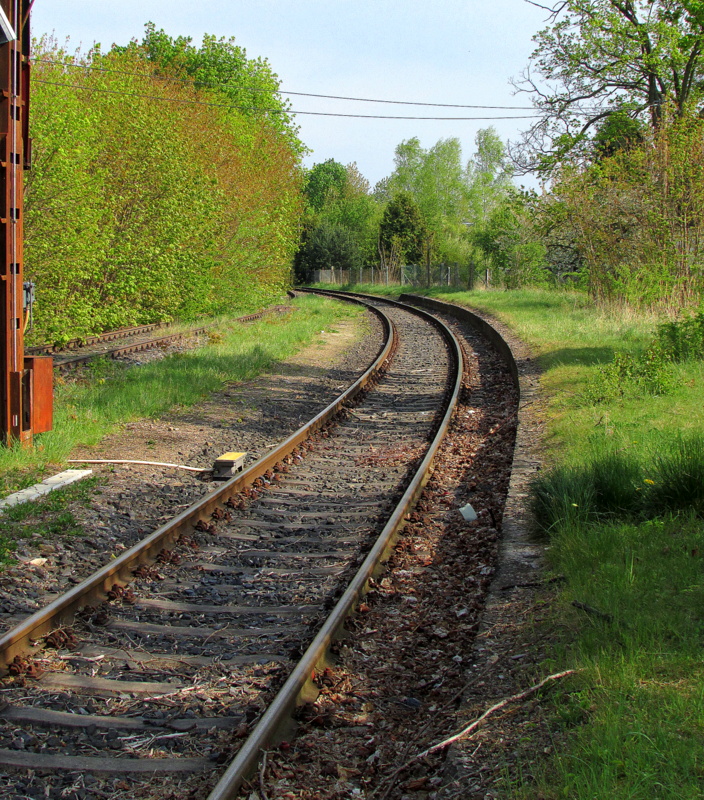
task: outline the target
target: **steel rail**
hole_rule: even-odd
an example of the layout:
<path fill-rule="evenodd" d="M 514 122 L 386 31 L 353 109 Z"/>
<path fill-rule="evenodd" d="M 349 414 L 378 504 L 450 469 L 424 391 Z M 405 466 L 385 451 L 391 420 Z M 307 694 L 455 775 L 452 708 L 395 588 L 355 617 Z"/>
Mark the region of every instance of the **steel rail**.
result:
<path fill-rule="evenodd" d="M 59 354 L 89 346 L 123 339 L 127 340 L 133 337 L 149 333 L 155 330 L 172 327 L 172 323 L 166 322 L 160 322 L 147 325 L 120 329 L 104 333 L 71 340 L 62 345 L 45 344 L 26 348 L 26 352 L 33 355 L 46 354 Z M 73 358 L 69 357 L 56 363 L 60 366 L 96 357 L 120 355 L 171 341 L 190 335 L 198 335 L 206 332 L 215 323 L 183 331 L 132 345 L 96 353 L 92 353 Z M 255 321 L 272 312 L 269 308 L 264 310 L 236 318 L 232 321 L 243 323 Z"/>
<path fill-rule="evenodd" d="M 50 344 L 38 345 L 26 348 L 26 352 L 32 354 L 50 354 L 67 350 L 71 350 L 98 343 L 111 341 L 115 339 L 138 335 L 151 332 L 153 330 L 169 326 L 171 323 L 154 323 L 149 325 L 131 327 L 119 329 L 101 334 L 92 335 L 85 337 L 79 337 L 70 340 L 64 344 Z"/>
<path fill-rule="evenodd" d="M 161 550 L 174 544 L 182 533 L 193 530 L 200 520 L 208 520 L 215 509 L 223 506 L 226 500 L 251 484 L 293 451 L 313 433 L 322 427 L 382 373 L 397 344 L 396 328 L 383 312 L 358 299 L 350 297 L 350 301 L 364 305 L 381 319 L 384 331 L 384 341 L 376 358 L 365 373 L 324 409 L 265 456 L 209 494 L 202 498 L 137 544 L 7 632 L 0 639 L 0 670 L 6 670 L 15 657 L 31 651 L 31 642 L 40 638 L 52 630 L 71 621 L 80 607 L 105 600 L 108 592 L 115 583 L 124 585 L 132 581 L 132 573 L 139 565 L 153 562 Z"/>
<path fill-rule="evenodd" d="M 255 770 L 261 754 L 277 737 L 290 720 L 291 714 L 302 698 L 316 697 L 319 692 L 313 683 L 316 669 L 324 663 L 330 646 L 347 619 L 368 589 L 370 579 L 382 571 L 408 514 L 415 504 L 429 478 L 436 454 L 447 432 L 461 392 L 463 376 L 463 363 L 462 350 L 455 336 L 445 324 L 426 311 L 384 298 L 381 300 L 428 320 L 442 332 L 449 347 L 455 371 L 445 413 L 431 444 L 409 485 L 368 555 L 299 662 L 209 796 L 206 800 L 233 800 L 245 779 Z M 345 293 L 345 299 L 363 301 L 373 298 Z M 338 293 L 312 289 L 316 293 L 337 297 Z"/>
<path fill-rule="evenodd" d="M 55 366 L 59 368 L 84 361 L 102 357 L 114 357 L 152 348 L 160 345 L 176 341 L 187 336 L 193 336 L 205 334 L 209 328 L 207 326 L 172 334 L 166 336 L 116 347 L 101 351 L 81 354 L 75 356 L 71 356 L 55 361 Z"/>

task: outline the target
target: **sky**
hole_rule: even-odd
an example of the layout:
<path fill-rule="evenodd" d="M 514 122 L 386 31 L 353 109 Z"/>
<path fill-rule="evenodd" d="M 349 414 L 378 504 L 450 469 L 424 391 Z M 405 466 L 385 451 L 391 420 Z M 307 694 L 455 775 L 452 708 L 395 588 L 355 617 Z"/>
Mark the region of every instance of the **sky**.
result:
<path fill-rule="evenodd" d="M 62 44 L 68 38 L 71 47 L 86 49 L 98 42 L 104 49 L 141 37 L 148 20 L 172 36 L 189 35 L 198 46 L 204 33 L 234 38 L 250 58 L 265 57 L 280 78 L 283 91 L 429 103 L 502 106 L 530 106 L 525 95 L 514 96 L 509 80 L 523 71 L 534 46 L 530 37 L 545 25 L 546 12 L 523 0 L 283 0 L 210 0 L 201 4 L 179 0 L 128 0 L 110 4 L 97 0 L 35 0 L 31 21 L 33 36 L 53 33 Z M 427 149 L 442 138 L 459 137 L 465 160 L 473 155 L 477 130 L 493 125 L 503 140 L 517 140 L 529 120 L 381 120 L 299 115 L 300 137 L 312 152 L 305 160 L 306 167 L 332 158 L 344 164 L 354 162 L 372 185 L 393 171 L 395 145 L 416 136 Z M 432 117 L 483 117 L 525 115 L 531 112 L 440 108 L 329 100 L 294 96 L 290 98 L 293 110 L 354 114 Z"/>

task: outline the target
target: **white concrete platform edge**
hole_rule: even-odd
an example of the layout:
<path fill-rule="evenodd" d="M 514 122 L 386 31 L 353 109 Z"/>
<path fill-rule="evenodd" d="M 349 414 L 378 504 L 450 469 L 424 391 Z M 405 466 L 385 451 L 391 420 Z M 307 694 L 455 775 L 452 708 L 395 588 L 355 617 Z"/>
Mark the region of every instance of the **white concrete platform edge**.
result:
<path fill-rule="evenodd" d="M 92 474 L 93 471 L 89 469 L 80 470 L 74 469 L 69 469 L 49 478 L 39 483 L 20 491 L 14 493 L 0 500 L 0 515 L 6 507 L 7 508 L 23 503 L 37 500 L 53 491 L 64 487 L 87 477 Z"/>

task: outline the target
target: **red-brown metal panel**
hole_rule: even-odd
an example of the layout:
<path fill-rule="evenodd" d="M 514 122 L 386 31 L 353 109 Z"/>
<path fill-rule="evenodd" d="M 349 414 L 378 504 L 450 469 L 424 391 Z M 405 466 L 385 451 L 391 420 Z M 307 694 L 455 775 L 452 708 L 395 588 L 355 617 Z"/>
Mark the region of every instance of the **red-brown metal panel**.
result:
<path fill-rule="evenodd" d="M 25 358 L 25 366 L 30 376 L 31 395 L 30 399 L 31 409 L 31 429 L 33 434 L 43 433 L 52 429 L 53 423 L 53 358 L 49 356 L 32 356 Z"/>

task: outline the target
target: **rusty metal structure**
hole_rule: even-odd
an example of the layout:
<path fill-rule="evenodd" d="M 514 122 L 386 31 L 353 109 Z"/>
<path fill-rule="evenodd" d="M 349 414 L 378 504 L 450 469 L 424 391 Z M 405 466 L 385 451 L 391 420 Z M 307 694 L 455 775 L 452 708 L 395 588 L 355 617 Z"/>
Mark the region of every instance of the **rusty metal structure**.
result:
<path fill-rule="evenodd" d="M 31 443 L 33 434 L 50 430 L 52 426 L 52 358 L 44 356 L 25 356 L 24 334 L 33 301 L 34 285 L 24 282 L 23 235 L 23 172 L 31 166 L 31 147 L 28 133 L 30 78 L 30 32 L 29 17 L 33 0 L 0 0 L 0 152 L 0 327 L 4 341 L 0 349 L 1 399 L 0 425 L 2 442 L 6 445 L 16 442 Z"/>

